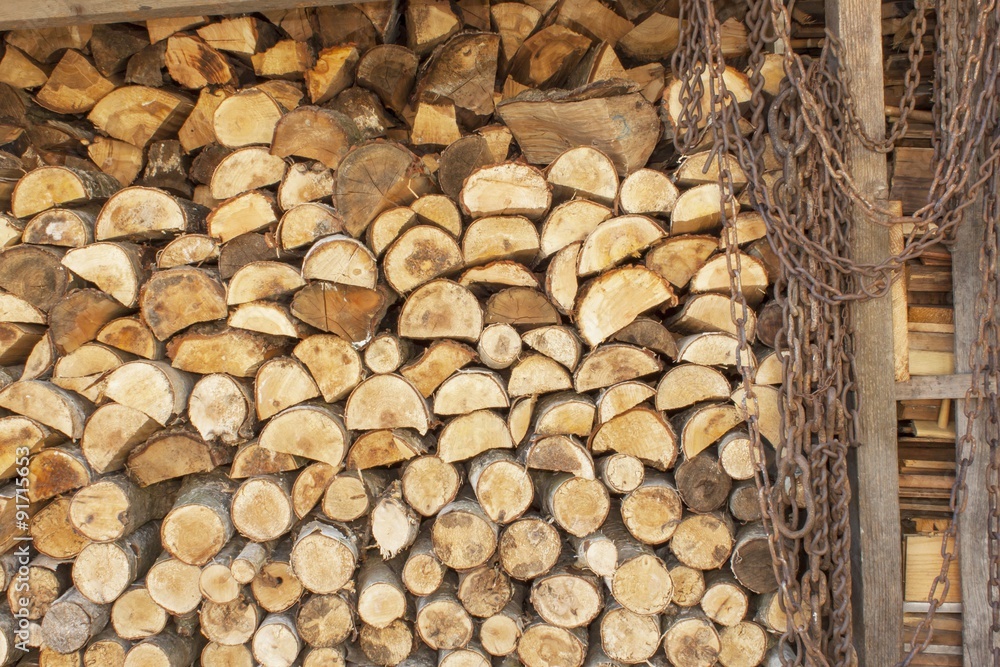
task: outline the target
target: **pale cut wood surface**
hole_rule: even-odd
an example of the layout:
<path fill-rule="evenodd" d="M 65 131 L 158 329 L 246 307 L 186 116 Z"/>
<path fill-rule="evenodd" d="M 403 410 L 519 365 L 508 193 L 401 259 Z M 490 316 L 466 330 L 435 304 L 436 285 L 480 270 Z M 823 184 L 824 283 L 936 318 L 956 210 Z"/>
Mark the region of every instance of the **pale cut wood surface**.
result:
<path fill-rule="evenodd" d="M 871 667 L 896 664 L 902 647 L 902 588 L 899 582 L 901 562 L 896 433 L 897 425 L 894 386 L 892 299 L 888 296 L 858 303 L 855 308 L 856 328 L 857 389 L 860 406 L 860 445 L 854 453 L 851 473 L 854 496 L 851 519 L 855 634 L 860 663 Z M 850 85 L 861 124 L 871 137 L 885 136 L 884 100 L 868 91 L 883 90 L 883 59 L 880 17 L 881 6 L 878 0 L 832 0 L 826 7 L 826 24 L 843 43 L 843 65 L 852 72 Z M 866 198 L 885 204 L 888 197 L 886 156 L 867 150 L 856 137 L 846 147 L 854 178 Z M 888 228 L 867 222 L 861 213 L 856 213 L 852 244 L 855 261 L 875 264 L 886 257 L 891 247 Z"/>
<path fill-rule="evenodd" d="M 62 26 L 89 23 L 102 23 L 143 21 L 147 19 L 197 15 L 233 14 L 318 6 L 349 4 L 350 0 L 221 0 L 217 2 L 208 2 L 204 0 L 158 0 L 152 3 L 142 0 L 83 0 L 79 2 L 68 0 L 8 0 L 0 13 L 0 30 Z"/>

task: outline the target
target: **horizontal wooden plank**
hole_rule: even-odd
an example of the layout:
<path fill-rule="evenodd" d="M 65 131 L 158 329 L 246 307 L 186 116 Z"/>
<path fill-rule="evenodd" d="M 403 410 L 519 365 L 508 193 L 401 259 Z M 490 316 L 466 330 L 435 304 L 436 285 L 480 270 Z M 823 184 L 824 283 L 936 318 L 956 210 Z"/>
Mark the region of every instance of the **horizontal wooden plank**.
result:
<path fill-rule="evenodd" d="M 930 605 L 926 602 L 909 601 L 904 603 L 903 610 L 906 613 L 925 613 Z M 937 609 L 938 613 L 962 613 L 962 603 L 944 603 L 939 605 Z"/>
<path fill-rule="evenodd" d="M 0 30 L 51 27 L 88 23 L 104 23 L 142 21 L 147 19 L 194 15 L 234 14 L 327 5 L 346 4 L 354 0 L 220 0 L 214 3 L 203 0 L 159 0 L 153 3 L 146 0 L 6 0 L 0 13 Z"/>
<path fill-rule="evenodd" d="M 942 399 L 949 398 L 953 399 L 964 398 L 971 382 L 971 375 L 965 374 L 952 374 L 948 375 L 913 377 L 908 381 L 895 384 L 896 401 L 919 399 Z"/>

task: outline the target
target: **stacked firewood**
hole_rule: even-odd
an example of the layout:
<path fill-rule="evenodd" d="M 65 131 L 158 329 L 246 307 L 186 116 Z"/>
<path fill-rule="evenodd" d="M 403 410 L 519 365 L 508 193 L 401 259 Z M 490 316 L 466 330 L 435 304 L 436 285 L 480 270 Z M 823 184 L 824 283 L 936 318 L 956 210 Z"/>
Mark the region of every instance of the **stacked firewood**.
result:
<path fill-rule="evenodd" d="M 758 459 L 744 427 L 726 247 L 738 252 L 757 369 L 756 403 L 764 438 L 778 442 L 781 362 L 771 348 L 782 317 L 768 290 L 778 269 L 759 215 L 733 200 L 732 229 L 723 235 L 717 161 L 707 152 L 674 156 L 670 139 L 681 87 L 666 75 L 679 21 L 641 0 L 606 6 L 594 0 L 419 2 L 405 6 L 376 2 L 237 17 L 203 17 L 6 33 L 0 68 L 0 291 L 0 543 L 0 576 L 9 602 L 0 613 L 0 665 L 407 665 L 568 667 L 637 664 L 749 667 L 775 660 L 773 635 L 786 627 L 753 478 Z M 723 36 L 731 57 L 746 48 L 740 23 L 729 19 Z M 730 68 L 726 83 L 740 101 L 750 97 L 745 74 Z M 773 94 L 781 67 L 769 67 L 768 92 Z M 736 187 L 747 182 L 730 156 Z"/>

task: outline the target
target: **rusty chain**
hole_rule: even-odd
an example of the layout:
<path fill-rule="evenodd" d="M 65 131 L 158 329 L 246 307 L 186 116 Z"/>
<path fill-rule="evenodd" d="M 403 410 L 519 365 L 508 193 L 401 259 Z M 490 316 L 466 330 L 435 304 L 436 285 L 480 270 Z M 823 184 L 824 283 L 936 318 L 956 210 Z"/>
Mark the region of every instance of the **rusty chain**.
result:
<path fill-rule="evenodd" d="M 675 120 L 675 146 L 688 155 L 709 140 L 719 176 L 721 219 L 731 283 L 731 315 L 737 331 L 737 363 L 744 395 L 742 406 L 758 457 L 758 496 L 787 624 L 779 642 L 782 665 L 857 665 L 852 633 L 848 452 L 858 438 L 850 302 L 884 295 L 890 289 L 893 273 L 937 243 L 949 241 L 982 191 L 985 234 L 980 260 L 983 278 L 976 307 L 978 335 L 969 354 L 973 380 L 964 404 L 968 427 L 958 441 L 956 479 L 950 501 L 953 518 L 941 541 L 942 567 L 928 594 L 928 611 L 915 630 L 902 667 L 931 642 L 933 615 L 947 594 L 958 517 L 966 504 L 968 470 L 977 451 L 972 427 L 987 407 L 986 440 L 989 444 L 990 570 L 989 590 L 993 633 L 1000 632 L 1000 400 L 1000 322 L 997 265 L 1000 218 L 1000 131 L 996 123 L 1000 37 L 996 0 L 938 1 L 933 95 L 935 171 L 927 205 L 909 217 L 895 216 L 863 195 L 851 176 L 844 146 L 853 139 L 870 150 L 888 153 L 905 134 L 915 102 L 926 27 L 927 0 L 917 0 L 899 118 L 886 138 L 869 136 L 857 116 L 838 41 L 829 34 L 819 57 L 811 60 L 787 50 L 784 56 L 785 81 L 766 113 L 762 68 L 766 41 L 789 40 L 790 12 L 782 0 L 747 0 L 751 133 L 743 137 L 739 102 L 726 86 L 719 23 L 711 0 L 682 0 L 680 45 L 671 61 L 674 77 L 680 81 L 680 113 Z M 773 479 L 767 468 L 758 421 L 759 401 L 755 393 L 748 306 L 741 286 L 739 244 L 736 235 L 733 180 L 728 157 L 734 155 L 747 178 L 750 201 L 765 219 L 768 242 L 781 263 L 774 290 L 784 318 L 774 347 L 782 359 L 783 381 L 780 393 L 782 441 L 773 443 L 776 452 Z M 901 252 L 876 265 L 859 264 L 850 257 L 850 220 L 858 211 L 871 224 L 915 224 Z M 764 182 L 765 127 L 783 169 L 771 189 Z M 992 139 L 977 171 L 968 168 L 984 138 Z M 993 664 L 1000 667 L 1000 651 L 994 649 Z"/>

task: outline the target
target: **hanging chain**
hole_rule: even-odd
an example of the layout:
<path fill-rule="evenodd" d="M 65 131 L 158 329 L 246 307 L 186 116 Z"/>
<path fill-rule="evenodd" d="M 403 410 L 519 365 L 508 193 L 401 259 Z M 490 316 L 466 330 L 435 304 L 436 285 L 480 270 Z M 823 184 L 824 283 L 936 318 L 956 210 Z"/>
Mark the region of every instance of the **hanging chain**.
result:
<path fill-rule="evenodd" d="M 976 312 L 979 333 L 970 353 L 972 384 L 964 403 L 968 427 L 958 442 L 958 465 L 950 505 L 956 519 L 966 504 L 966 478 L 977 448 L 972 428 L 987 405 L 986 440 L 989 444 L 990 568 L 989 593 L 994 633 L 1000 632 L 1000 406 L 997 390 L 1000 350 L 997 263 L 1000 220 L 1000 134 L 996 122 L 1000 52 L 996 0 L 939 0 L 933 94 L 935 172 L 926 205 L 909 217 L 895 216 L 863 195 L 850 174 L 844 148 L 850 139 L 873 151 L 889 152 L 906 132 L 920 80 L 927 1 L 919 0 L 910 24 L 913 37 L 898 120 L 886 139 L 869 136 L 857 116 L 839 42 L 829 34 L 819 58 L 809 59 L 787 51 L 784 57 L 786 79 L 765 117 L 762 70 L 765 42 L 789 38 L 790 13 L 783 0 L 748 0 L 751 134 L 742 137 L 738 101 L 726 88 L 719 25 L 711 0 L 681 1 L 681 39 L 672 61 L 674 76 L 681 82 L 674 140 L 679 151 L 688 154 L 710 137 L 719 182 L 724 245 L 731 281 L 731 314 L 738 337 L 737 362 L 744 395 L 742 406 L 758 458 L 758 496 L 787 625 L 780 638 L 782 665 L 848 666 L 857 664 L 852 632 L 848 451 L 858 440 L 851 302 L 881 296 L 890 289 L 893 273 L 937 243 L 949 241 L 979 194 L 985 190 L 982 212 L 986 233 L 979 260 L 983 276 Z M 774 346 L 782 361 L 783 379 L 780 395 L 782 442 L 776 442 L 773 480 L 767 468 L 758 421 L 759 402 L 754 390 L 753 359 L 747 329 L 750 312 L 743 294 L 730 157 L 734 155 L 746 175 L 751 203 L 764 217 L 768 242 L 781 263 L 774 290 L 784 318 Z M 850 256 L 850 221 L 858 213 L 873 224 L 914 223 L 914 229 L 901 252 L 875 265 L 855 263 Z M 903 666 L 932 641 L 932 617 L 947 593 L 958 521 L 952 520 L 941 542 L 942 568 L 928 595 L 928 611 L 914 632 Z M 763 182 L 765 126 L 783 169 L 771 190 Z M 977 172 L 968 168 L 984 138 L 993 139 Z M 1000 667 L 1000 652 L 994 650 L 993 665 Z"/>

